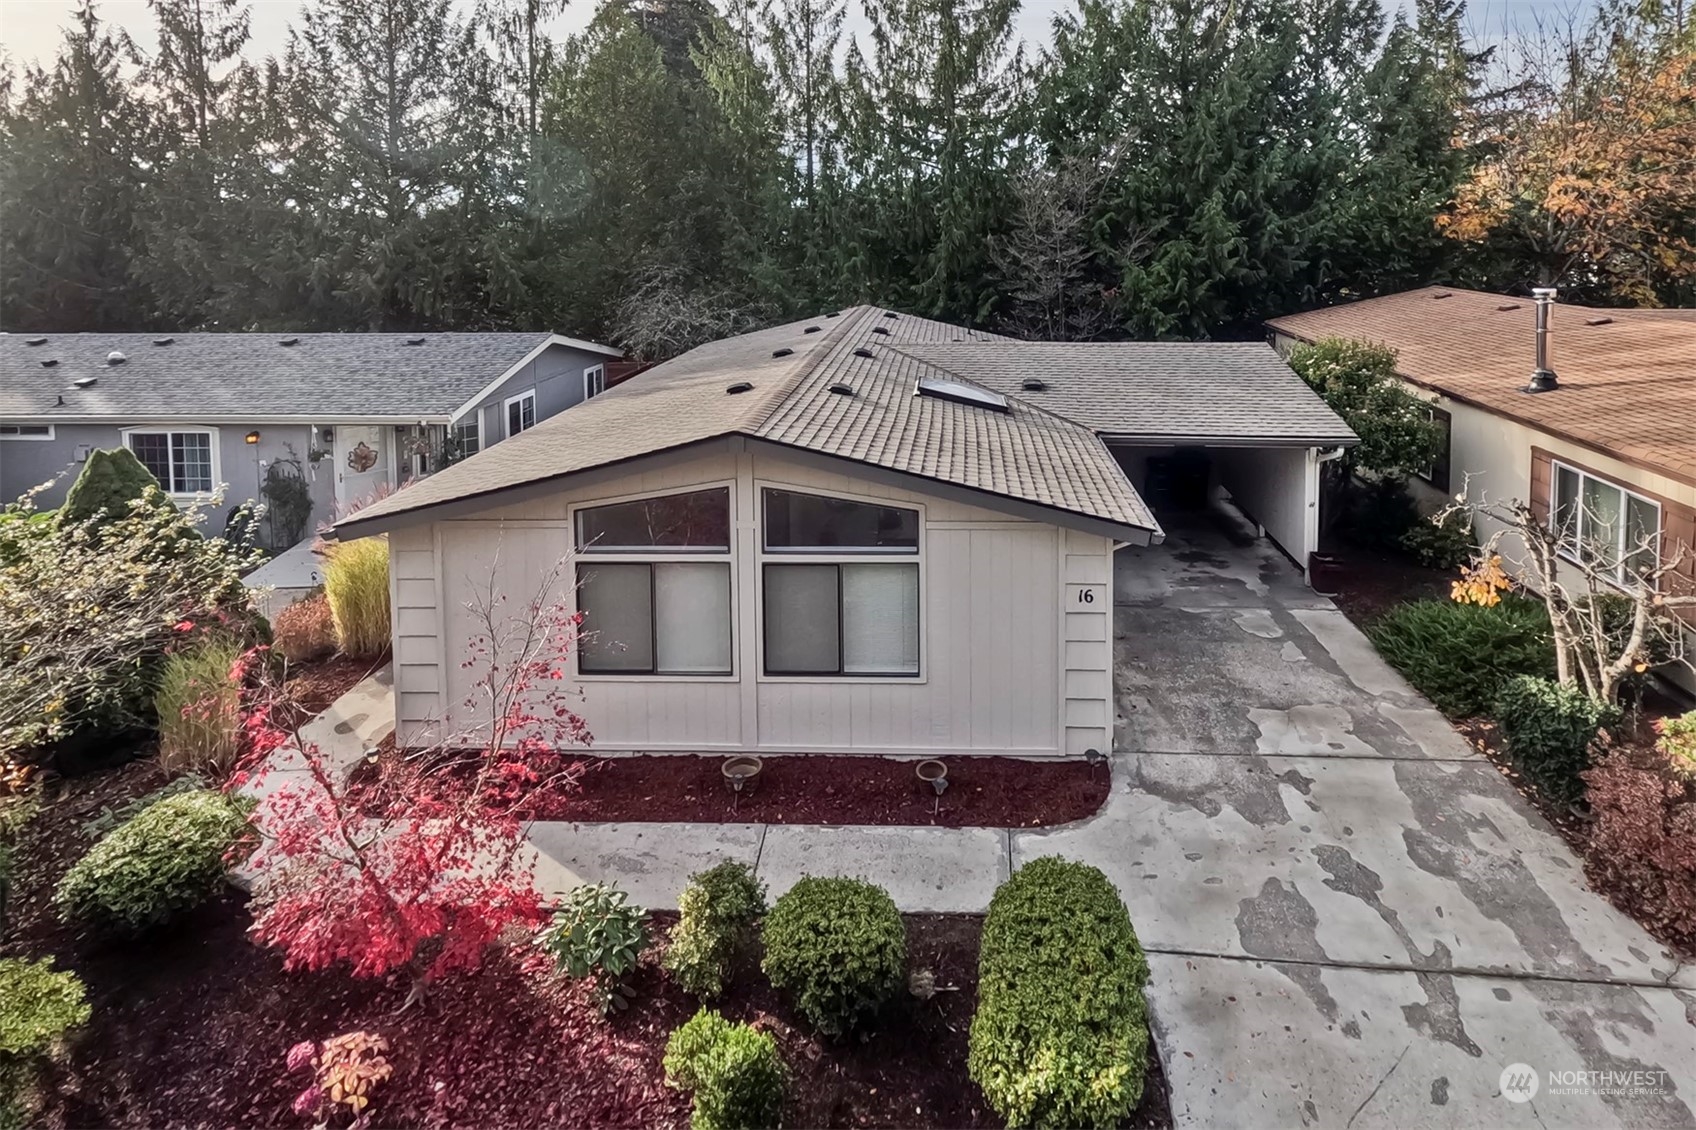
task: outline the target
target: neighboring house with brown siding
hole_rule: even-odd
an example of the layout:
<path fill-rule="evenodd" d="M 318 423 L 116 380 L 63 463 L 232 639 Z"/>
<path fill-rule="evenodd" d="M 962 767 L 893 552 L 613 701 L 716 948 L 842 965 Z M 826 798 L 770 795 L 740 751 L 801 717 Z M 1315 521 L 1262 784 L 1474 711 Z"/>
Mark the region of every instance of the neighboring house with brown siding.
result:
<path fill-rule="evenodd" d="M 1527 392 L 1536 361 L 1536 302 L 1530 299 L 1452 288 L 1431 287 L 1269 320 L 1274 347 L 1286 353 L 1293 344 L 1337 337 L 1382 343 L 1398 351 L 1397 371 L 1448 428 L 1448 451 L 1414 486 L 1423 503 L 1433 506 L 1464 489 L 1472 500 L 1527 499 L 1552 522 L 1587 498 L 1586 511 L 1616 517 L 1600 532 L 1614 538 L 1623 556 L 1647 530 L 1659 531 L 1661 553 L 1696 545 L 1696 310 L 1599 309 L 1553 302 L 1548 317 L 1547 367 L 1556 375 L 1552 390 Z M 1681 565 L 1682 580 L 1696 588 L 1695 556 Z"/>

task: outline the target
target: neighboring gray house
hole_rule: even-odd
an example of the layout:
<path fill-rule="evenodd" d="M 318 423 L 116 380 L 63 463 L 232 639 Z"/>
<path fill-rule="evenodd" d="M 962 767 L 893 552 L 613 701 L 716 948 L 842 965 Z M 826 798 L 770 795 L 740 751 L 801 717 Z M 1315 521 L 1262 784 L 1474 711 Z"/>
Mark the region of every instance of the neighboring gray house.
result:
<path fill-rule="evenodd" d="M 1161 521 L 1228 495 L 1300 561 L 1313 542 L 1320 459 L 1357 438 L 1266 345 L 1023 343 L 865 305 L 704 345 L 637 376 L 516 440 L 397 492 L 339 523 L 333 536 L 389 535 L 398 741 L 413 746 L 473 724 L 464 659 L 479 629 L 471 607 L 490 586 L 523 609 L 565 558 L 573 572 L 564 592 L 592 634 L 570 657 L 600 750 L 1062 755 L 1109 749 L 1112 726 L 1113 557 L 1116 547 L 1160 540 Z"/>
<path fill-rule="evenodd" d="M 57 505 L 90 450 L 128 445 L 181 502 L 207 497 L 223 484 L 227 509 L 264 496 L 268 477 L 299 475 L 306 482 L 312 506 L 303 530 L 284 530 L 273 519 L 260 532 L 261 539 L 280 549 L 346 508 L 499 442 L 605 390 L 606 364 L 622 355 L 615 348 L 549 333 L 188 333 L 184 334 L 0 334 L 0 496 L 9 499 L 51 479 L 40 505 Z"/>

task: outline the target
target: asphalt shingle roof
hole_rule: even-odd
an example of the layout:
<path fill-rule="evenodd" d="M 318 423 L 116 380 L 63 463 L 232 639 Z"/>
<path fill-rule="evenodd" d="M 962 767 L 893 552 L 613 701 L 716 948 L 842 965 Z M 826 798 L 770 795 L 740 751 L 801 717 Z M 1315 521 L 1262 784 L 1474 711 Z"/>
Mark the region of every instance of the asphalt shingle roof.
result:
<path fill-rule="evenodd" d="M 1549 362 L 1559 377 L 1558 390 L 1533 395 L 1523 392 L 1535 363 L 1535 308 L 1532 300 L 1449 287 L 1432 287 L 1273 319 L 1266 324 L 1277 331 L 1309 342 L 1335 336 L 1381 343 L 1398 351 L 1397 370 L 1408 380 L 1495 413 L 1658 470 L 1687 482 L 1696 482 L 1696 310 L 1597 309 L 1556 302 L 1550 317 Z"/>
<path fill-rule="evenodd" d="M 1074 343 L 1019 342 L 991 344 L 960 343 L 900 345 L 903 352 L 1004 394 L 1019 396 L 1116 440 L 1204 442 L 1242 442 L 1307 446 L 1353 444 L 1358 438 L 1265 343 L 1174 343 L 1164 342 Z M 1048 386 L 1040 391 L 1022 388 L 1025 378 L 1038 378 Z"/>
<path fill-rule="evenodd" d="M 172 334 L 0 334 L 0 418 L 256 420 L 277 417 L 417 419 L 448 416 L 553 336 L 546 333 L 192 333 Z M 128 358 L 116 366 L 106 360 L 112 350 Z M 74 382 L 93 377 L 97 383 L 80 389 Z M 613 357 L 620 354 L 607 346 L 591 346 Z M 47 337 L 44 345 L 27 344 L 39 336 Z"/>

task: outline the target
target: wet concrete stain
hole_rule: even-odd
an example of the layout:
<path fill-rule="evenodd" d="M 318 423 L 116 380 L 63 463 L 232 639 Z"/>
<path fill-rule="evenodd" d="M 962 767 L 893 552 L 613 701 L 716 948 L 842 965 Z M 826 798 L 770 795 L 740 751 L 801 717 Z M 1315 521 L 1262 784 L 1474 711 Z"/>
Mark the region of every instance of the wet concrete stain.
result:
<path fill-rule="evenodd" d="M 1286 784 L 1303 793 L 1310 791 L 1313 781 L 1293 769 L 1275 776 L 1263 758 L 1254 757 L 1212 768 L 1204 778 L 1161 776 L 1168 759 L 1140 758 L 1136 768 L 1136 785 L 1144 791 L 1172 804 L 1188 806 L 1209 817 L 1218 817 L 1227 805 L 1250 823 L 1259 827 L 1288 824 L 1291 818 L 1281 793 L 1281 786 Z"/>
<path fill-rule="evenodd" d="M 1442 1106 L 1447 1104 L 1449 1095 L 1449 1079 L 1445 1076 L 1441 1076 L 1432 1081 L 1430 1092 L 1430 1101 L 1432 1105 Z"/>
<path fill-rule="evenodd" d="M 1615 1044 L 1628 1042 L 1626 1030 L 1652 1035 L 1656 1026 L 1639 991 L 1620 986 L 1608 995 L 1609 1006 L 1597 1010 L 1594 996 L 1567 982 L 1527 981 L 1526 989 L 1542 1003 L 1541 1016 L 1574 1049 L 1580 1062 L 1572 1066 L 1587 1071 L 1616 1072 L 1661 1072 L 1659 1093 L 1651 1093 L 1657 1088 L 1640 1088 L 1637 1094 L 1610 1093 L 1621 1088 L 1603 1088 L 1599 1097 L 1628 1126 L 1690 1130 L 1696 1127 L 1696 1114 L 1678 1094 L 1678 1081 L 1682 1074 L 1688 1082 L 1688 1073 L 1673 1070 L 1677 1065 L 1653 1063 L 1610 1051 L 1601 1034 L 1605 1028 Z"/>
<path fill-rule="evenodd" d="M 1236 926 L 1240 943 L 1246 953 L 1258 957 L 1285 956 L 1313 962 L 1328 961 L 1328 956 L 1317 939 L 1318 914 L 1293 884 L 1287 888 L 1280 879 L 1267 878 L 1258 895 L 1240 900 Z M 1327 1021 L 1335 1023 L 1338 1017 L 1338 1005 L 1323 982 L 1321 969 L 1314 965 L 1272 961 L 1270 965 L 1298 986 Z"/>
<path fill-rule="evenodd" d="M 1419 763 L 1399 762 L 1393 767 L 1397 785 L 1410 803 L 1418 826 L 1403 827 L 1403 841 L 1410 860 L 1421 870 L 1454 883 L 1462 893 L 1484 916 L 1507 926 L 1531 960 L 1547 962 L 1602 977 L 1612 972 L 1582 949 L 1553 899 L 1540 885 L 1519 854 L 1491 850 L 1505 838 L 1490 819 L 1466 811 L 1465 799 L 1476 795 L 1499 801 L 1506 788 L 1490 768 L 1471 766 L 1456 770 L 1434 772 Z"/>
<path fill-rule="evenodd" d="M 1492 991 L 1497 1000 L 1506 1002 L 1512 1000 L 1512 995 L 1509 989 L 1501 987 L 1495 987 Z"/>

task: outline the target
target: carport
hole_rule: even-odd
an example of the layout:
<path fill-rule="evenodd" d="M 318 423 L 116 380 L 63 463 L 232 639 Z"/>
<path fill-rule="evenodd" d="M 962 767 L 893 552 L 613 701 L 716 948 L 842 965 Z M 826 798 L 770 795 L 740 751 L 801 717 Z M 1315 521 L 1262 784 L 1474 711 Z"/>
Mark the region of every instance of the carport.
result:
<path fill-rule="evenodd" d="M 1202 511 L 1226 497 L 1304 571 L 1318 538 L 1320 463 L 1359 439 L 1267 343 L 1189 342 L 1043 343 L 953 342 L 904 344 L 902 351 L 983 385 L 1092 428 L 1112 450 L 1127 476 L 1159 516 Z"/>

